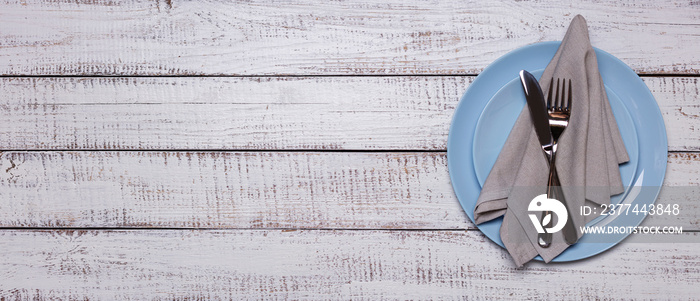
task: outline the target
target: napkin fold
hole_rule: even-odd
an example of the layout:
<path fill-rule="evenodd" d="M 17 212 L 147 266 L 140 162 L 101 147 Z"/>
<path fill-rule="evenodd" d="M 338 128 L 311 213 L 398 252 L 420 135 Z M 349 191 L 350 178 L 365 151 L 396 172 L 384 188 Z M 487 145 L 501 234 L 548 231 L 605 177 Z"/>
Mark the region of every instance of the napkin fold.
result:
<path fill-rule="evenodd" d="M 559 78 L 571 79 L 573 100 L 569 125 L 558 141 L 556 167 L 565 197 L 572 211 L 570 215 L 580 239 L 580 227 L 597 216 L 583 216 L 577 210 L 587 202 L 591 207 L 610 203 L 610 196 L 624 192 L 618 165 L 627 162 L 629 158 L 610 106 L 598 68 L 596 54 L 590 43 L 586 20 L 578 14 L 572 21 L 560 46 L 539 81 L 546 98 L 551 82 Z M 505 215 L 500 230 L 501 239 L 518 267 L 539 255 L 548 263 L 568 247 L 563 237 L 563 231 L 553 233 L 552 244 L 547 248 L 541 248 L 537 242 L 537 229 L 528 216 L 528 206 L 535 196 L 546 193 L 549 168 L 534 130 L 529 111 L 526 105 L 517 119 L 496 162 L 484 183 L 474 211 L 475 220 L 477 224 Z M 554 224 L 558 221 L 555 215 Z"/>

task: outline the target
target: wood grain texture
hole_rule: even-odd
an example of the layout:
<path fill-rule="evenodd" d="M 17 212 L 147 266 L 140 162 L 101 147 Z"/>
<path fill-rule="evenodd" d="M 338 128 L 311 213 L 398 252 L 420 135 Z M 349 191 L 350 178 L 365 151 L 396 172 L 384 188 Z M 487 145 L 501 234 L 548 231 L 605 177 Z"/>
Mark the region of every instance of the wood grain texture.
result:
<path fill-rule="evenodd" d="M 423 299 L 695 299 L 700 293 L 700 233 L 684 233 L 672 244 L 637 235 L 590 260 L 565 264 L 532 263 L 515 270 L 508 254 L 475 230 L 452 192 L 444 149 L 456 103 L 472 81 L 489 63 L 511 50 L 536 42 L 561 39 L 571 18 L 579 13 L 587 17 L 593 45 L 618 56 L 644 78 L 660 105 L 669 140 L 668 170 L 658 203 L 681 204 L 680 216 L 649 216 L 643 224 L 700 230 L 700 155 L 700 82 L 700 5 L 696 2 L 634 1 L 439 1 L 286 1 L 0 0 L 0 89 L 0 285 L 0 300 L 88 300 L 333 299 L 390 300 Z"/>
<path fill-rule="evenodd" d="M 0 227 L 121 227 L 150 228 L 155 227 L 267 229 L 273 228 L 356 229 L 461 229 L 474 228 L 455 197 L 450 182 L 445 153 L 253 152 L 5 152 L 0 158 Z M 645 221 L 646 225 L 681 226 L 687 230 L 700 228 L 700 204 L 696 201 L 700 188 L 700 160 L 697 154 L 671 153 L 665 184 L 657 203 L 680 204 L 680 216 L 652 216 Z"/>
<path fill-rule="evenodd" d="M 340 77 L 286 78 L 0 78 L 0 92 L 4 95 L 0 117 L 9 127 L 0 128 L 0 140 L 5 149 L 329 149 L 444 149 L 454 107 L 474 77 Z"/>
<path fill-rule="evenodd" d="M 204 78 L 0 78 L 0 119 L 4 126 L 0 128 L 0 146 L 5 149 L 56 149 L 137 150 L 200 149 L 216 150 L 277 149 L 318 150 L 336 149 L 349 150 L 445 150 L 450 125 L 456 104 L 475 77 L 426 76 L 404 77 L 316 77 Z M 698 77 L 644 77 L 645 81 L 659 104 L 667 129 L 670 151 L 700 151 L 700 102 Z"/>
<path fill-rule="evenodd" d="M 203 75 L 299 74 L 303 75 L 342 74 L 476 74 L 495 59 L 513 49 L 540 41 L 560 40 L 574 15 L 581 14 L 588 19 L 592 44 L 617 56 L 639 73 L 697 74 L 700 70 L 700 21 L 700 7 L 695 1 L 673 2 L 647 0 L 641 1 L 599 1 L 582 3 L 578 1 L 444 1 L 436 2 L 410 1 L 353 1 L 321 2 L 308 0 L 286 1 L 226 1 L 50 0 L 2 0 L 0 4 L 0 75 Z"/>
<path fill-rule="evenodd" d="M 496 299 L 509 300 L 618 299 L 635 298 L 684 300 L 696 298 L 700 292 L 700 264 L 697 243 L 670 244 L 648 244 L 626 243 L 586 261 L 563 264 L 530 263 L 524 269 L 515 269 L 506 252 L 476 231 L 433 231 L 417 232 L 395 231 L 290 231 L 269 230 L 259 231 L 223 230 L 209 231 L 142 231 L 0 231 L 0 246 L 4 252 L 0 260 L 0 298 L 39 300 L 70 299 L 153 300 L 230 299 L 334 299 L 391 300 L 424 299 Z M 699 233 L 685 235 L 698 239 Z"/>

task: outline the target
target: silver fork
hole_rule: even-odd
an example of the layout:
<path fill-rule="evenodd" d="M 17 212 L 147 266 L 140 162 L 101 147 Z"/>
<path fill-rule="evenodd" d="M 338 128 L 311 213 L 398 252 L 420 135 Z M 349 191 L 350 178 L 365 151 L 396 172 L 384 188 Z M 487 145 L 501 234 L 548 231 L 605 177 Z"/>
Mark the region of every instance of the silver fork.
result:
<path fill-rule="evenodd" d="M 572 215 L 569 207 L 565 199 L 560 186 L 559 180 L 555 166 L 556 158 L 557 144 L 558 140 L 568 125 L 571 112 L 572 96 L 572 85 L 570 80 L 563 79 L 556 79 L 556 90 L 554 90 L 554 78 L 550 83 L 547 101 L 547 108 L 549 115 L 549 120 L 550 128 L 554 142 L 550 162 L 550 168 L 548 182 L 547 197 L 559 200 L 566 208 L 568 216 L 568 220 L 563 229 L 564 237 L 568 245 L 574 244 L 577 240 L 577 233 L 573 224 Z M 538 235 L 538 242 L 541 247 L 546 248 L 551 244 L 552 238 L 552 233 L 544 233 Z M 542 219 L 552 213 L 550 212 L 543 212 Z M 542 227 L 551 227 L 552 218 L 547 224 Z"/>

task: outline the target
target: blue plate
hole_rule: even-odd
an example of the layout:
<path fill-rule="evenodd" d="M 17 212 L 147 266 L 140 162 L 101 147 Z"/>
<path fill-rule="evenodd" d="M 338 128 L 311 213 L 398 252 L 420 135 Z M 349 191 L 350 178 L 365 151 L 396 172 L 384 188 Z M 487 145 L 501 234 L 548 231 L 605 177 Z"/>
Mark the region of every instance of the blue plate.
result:
<path fill-rule="evenodd" d="M 559 46 L 560 42 L 544 42 L 523 47 L 506 54 L 487 67 L 469 87 L 457 106 L 449 133 L 447 149 L 448 165 L 453 188 L 461 205 L 471 220 L 474 221 L 473 212 L 482 185 L 525 102 L 517 77 L 521 69 L 530 70 L 537 78 L 553 57 Z M 611 106 L 630 157 L 630 162 L 619 166 L 624 183 L 629 185 L 624 193 L 613 198 L 612 203 L 653 204 L 660 190 L 665 173 L 667 158 L 667 140 L 665 128 L 659 108 L 651 93 L 635 72 L 617 58 L 599 49 L 595 49 L 601 74 Z M 558 262 L 578 260 L 601 253 L 623 240 L 627 235 L 586 234 L 574 245 L 553 260 Z M 638 226 L 645 215 L 624 214 L 596 218 L 588 225 L 600 226 Z M 501 218 L 477 226 L 485 235 L 498 244 L 504 246 L 498 234 L 502 220 Z M 501 127 L 489 126 L 495 120 L 499 120 Z"/>

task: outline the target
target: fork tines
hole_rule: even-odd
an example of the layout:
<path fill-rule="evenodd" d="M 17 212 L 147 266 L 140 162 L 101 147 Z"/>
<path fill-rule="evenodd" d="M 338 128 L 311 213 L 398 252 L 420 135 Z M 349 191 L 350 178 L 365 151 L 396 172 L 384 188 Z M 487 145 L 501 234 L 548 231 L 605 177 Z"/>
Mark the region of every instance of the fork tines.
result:
<path fill-rule="evenodd" d="M 572 86 L 571 79 L 568 80 L 568 88 L 567 86 L 566 79 L 562 79 L 558 78 L 556 84 L 556 91 L 554 86 L 554 78 L 552 78 L 550 83 L 548 95 L 546 102 L 547 108 L 549 111 L 568 112 L 570 109 L 570 105 L 572 97 Z"/>

